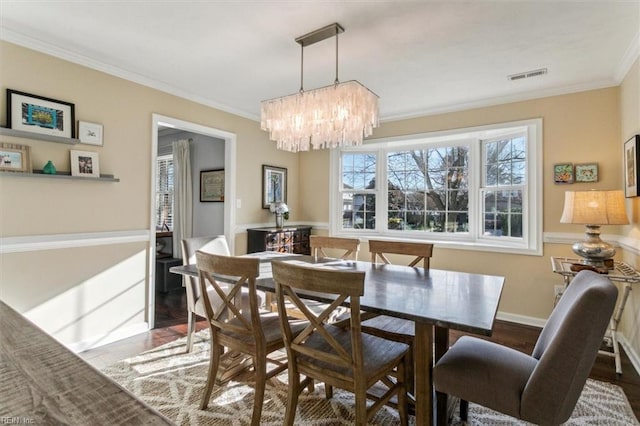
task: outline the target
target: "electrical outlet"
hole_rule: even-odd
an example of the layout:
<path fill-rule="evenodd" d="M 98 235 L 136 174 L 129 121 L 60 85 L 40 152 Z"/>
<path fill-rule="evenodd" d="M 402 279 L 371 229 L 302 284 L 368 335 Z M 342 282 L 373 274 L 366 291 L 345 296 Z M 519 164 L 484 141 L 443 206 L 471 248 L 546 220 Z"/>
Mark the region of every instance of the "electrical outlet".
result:
<path fill-rule="evenodd" d="M 564 290 L 564 286 L 562 285 L 555 285 L 554 288 L 554 295 L 556 298 L 562 295 Z"/>

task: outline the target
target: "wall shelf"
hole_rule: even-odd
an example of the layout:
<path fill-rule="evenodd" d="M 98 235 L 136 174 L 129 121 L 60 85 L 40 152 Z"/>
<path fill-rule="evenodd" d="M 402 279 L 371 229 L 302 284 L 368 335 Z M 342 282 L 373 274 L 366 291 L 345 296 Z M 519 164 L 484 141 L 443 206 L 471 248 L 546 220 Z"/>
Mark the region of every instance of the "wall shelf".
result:
<path fill-rule="evenodd" d="M 80 140 L 75 138 L 69 138 L 57 136 L 36 133 L 18 130 L 2 127 L 0 127 L 0 135 L 16 137 L 30 139 L 39 140 L 74 145 L 80 143 Z"/>
<path fill-rule="evenodd" d="M 121 180 L 113 175 L 107 174 L 101 174 L 99 178 L 90 177 L 86 177 L 72 176 L 70 172 L 59 171 L 54 175 L 49 174 L 45 174 L 40 170 L 35 170 L 31 173 L 9 172 L 0 172 L 0 176 L 5 176 L 25 178 L 36 178 L 59 179 L 67 179 L 97 182 L 118 182 Z"/>

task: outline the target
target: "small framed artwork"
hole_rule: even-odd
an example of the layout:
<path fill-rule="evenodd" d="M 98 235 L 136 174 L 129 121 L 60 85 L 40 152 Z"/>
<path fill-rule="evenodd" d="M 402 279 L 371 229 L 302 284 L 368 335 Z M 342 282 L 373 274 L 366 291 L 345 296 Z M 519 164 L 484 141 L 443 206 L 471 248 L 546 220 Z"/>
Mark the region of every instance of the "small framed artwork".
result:
<path fill-rule="evenodd" d="M 559 184 L 570 184 L 574 183 L 574 169 L 572 163 L 564 163 L 560 164 L 554 164 L 554 183 Z"/>
<path fill-rule="evenodd" d="M 279 201 L 287 203 L 287 169 L 268 165 L 263 165 L 263 178 L 262 182 L 263 204 L 263 209 L 269 209 L 271 204 Z"/>
<path fill-rule="evenodd" d="M 640 153 L 639 149 L 640 141 L 640 135 L 635 135 L 624 143 L 624 165 L 625 187 L 625 197 L 635 197 L 639 195 L 638 190 L 640 186 L 640 178 L 638 172 L 638 166 L 640 163 Z"/>
<path fill-rule="evenodd" d="M 87 122 L 83 121 L 78 121 L 78 138 L 80 139 L 80 143 L 99 146 L 103 146 L 103 126 L 100 124 Z"/>
<path fill-rule="evenodd" d="M 7 89 L 7 126 L 12 129 L 54 136 L 73 138 L 75 137 L 75 108 L 74 104 L 58 100 L 18 91 Z"/>
<path fill-rule="evenodd" d="M 0 143 L 0 171 L 31 173 L 32 169 L 30 154 L 31 150 L 30 146 L 24 145 L 5 143 Z"/>
<path fill-rule="evenodd" d="M 595 162 L 591 164 L 575 164 L 575 182 L 598 182 L 598 166 Z"/>
<path fill-rule="evenodd" d="M 224 202 L 225 184 L 225 174 L 224 169 L 215 169 L 213 170 L 204 170 L 200 172 L 200 202 Z"/>
<path fill-rule="evenodd" d="M 98 152 L 93 152 L 74 150 L 70 150 L 71 162 L 71 176 L 100 178 L 99 163 Z"/>

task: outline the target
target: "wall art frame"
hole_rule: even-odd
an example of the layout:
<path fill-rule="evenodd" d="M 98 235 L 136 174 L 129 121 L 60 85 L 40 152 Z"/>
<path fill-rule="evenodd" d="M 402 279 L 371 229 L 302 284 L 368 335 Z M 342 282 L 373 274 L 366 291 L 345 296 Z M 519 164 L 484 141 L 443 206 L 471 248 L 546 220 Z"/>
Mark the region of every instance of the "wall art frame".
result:
<path fill-rule="evenodd" d="M 640 180 L 640 176 L 638 172 L 638 167 L 640 164 L 640 135 L 634 135 L 624 143 L 624 158 L 623 162 L 624 170 L 624 177 L 625 197 L 629 198 L 639 196 Z"/>
<path fill-rule="evenodd" d="M 83 121 L 78 121 L 78 132 L 77 134 L 81 144 L 85 144 L 99 146 L 103 146 L 103 124 L 94 123 Z"/>
<path fill-rule="evenodd" d="M 262 198 L 262 209 L 269 209 L 272 203 L 280 201 L 286 203 L 287 201 L 287 169 L 285 168 L 267 165 L 263 165 L 262 190 L 263 197 Z"/>
<path fill-rule="evenodd" d="M 71 103 L 11 89 L 7 89 L 7 126 L 12 129 L 53 136 L 71 138 L 75 138 L 75 105 Z"/>
<path fill-rule="evenodd" d="M 591 163 L 587 164 L 575 164 L 575 182 L 590 183 L 596 182 L 599 180 L 598 169 L 598 163 Z"/>
<path fill-rule="evenodd" d="M 204 170 L 200 171 L 200 202 L 224 202 L 225 188 L 225 173 L 224 169 L 214 169 L 210 170 Z"/>
<path fill-rule="evenodd" d="M 99 161 L 99 156 L 97 152 L 74 150 L 70 150 L 71 170 L 71 175 L 73 176 L 91 178 L 100 178 Z"/>
<path fill-rule="evenodd" d="M 561 163 L 559 164 L 554 164 L 553 168 L 554 184 L 574 184 L 574 169 L 572 163 Z"/>
<path fill-rule="evenodd" d="M 0 171 L 6 172 L 27 173 L 32 173 L 31 154 L 31 147 L 26 145 L 6 143 L 0 143 Z"/>

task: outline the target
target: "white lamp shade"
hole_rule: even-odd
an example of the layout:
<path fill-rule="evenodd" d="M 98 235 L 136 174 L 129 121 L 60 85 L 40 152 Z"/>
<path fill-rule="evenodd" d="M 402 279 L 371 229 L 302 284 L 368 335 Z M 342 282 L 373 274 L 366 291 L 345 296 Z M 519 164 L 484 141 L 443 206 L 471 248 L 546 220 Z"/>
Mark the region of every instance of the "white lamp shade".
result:
<path fill-rule="evenodd" d="M 629 222 L 625 207 L 625 199 L 622 190 L 602 191 L 592 190 L 594 191 L 565 191 L 565 198 L 564 208 L 560 222 L 565 223 L 592 225 L 611 225 L 628 224 Z"/>

